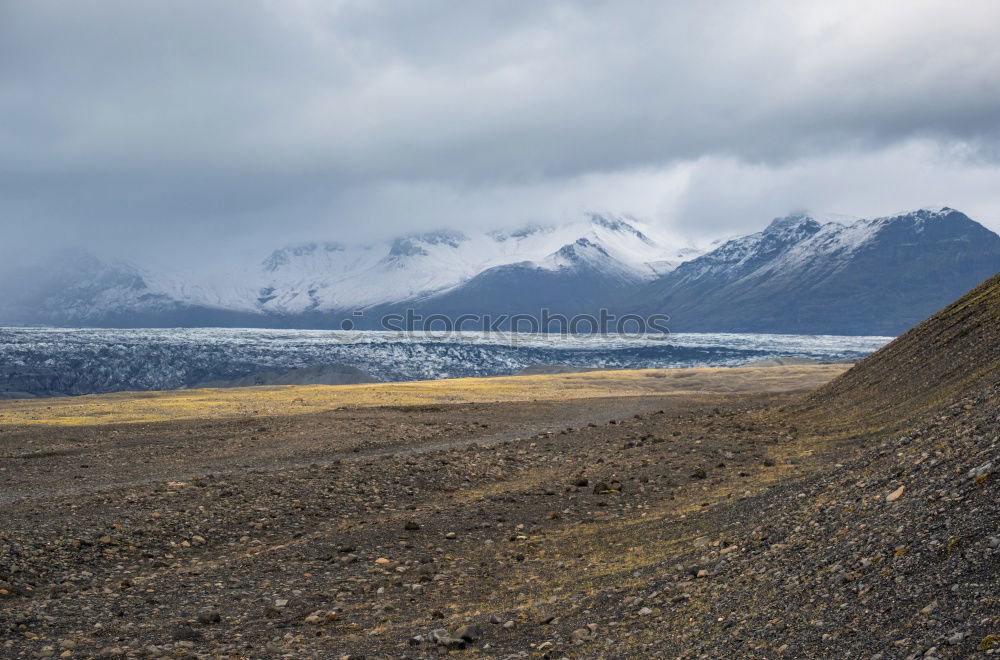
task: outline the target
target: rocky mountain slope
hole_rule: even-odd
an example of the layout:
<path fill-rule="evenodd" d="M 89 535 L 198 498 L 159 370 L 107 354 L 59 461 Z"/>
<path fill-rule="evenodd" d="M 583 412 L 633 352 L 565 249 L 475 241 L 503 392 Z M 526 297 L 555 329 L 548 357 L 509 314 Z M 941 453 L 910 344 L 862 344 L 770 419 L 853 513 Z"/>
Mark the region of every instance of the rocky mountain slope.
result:
<path fill-rule="evenodd" d="M 804 214 L 775 220 L 762 232 L 729 241 L 711 252 L 687 262 L 644 288 L 635 303 L 646 310 L 670 313 L 674 331 L 774 331 L 811 333 L 896 335 L 904 331 L 1000 269 L 1000 237 L 961 213 L 947 207 L 846 224 L 820 222 Z"/>
<path fill-rule="evenodd" d="M 713 655 L 725 649 L 772 650 L 795 657 L 848 656 L 887 658 L 966 657 L 1000 652 L 1000 603 L 992 586 L 1000 579 L 1000 354 L 1000 279 L 997 275 L 805 399 L 787 408 L 781 418 L 813 447 L 805 453 L 826 453 L 827 465 L 771 494 L 726 543 L 738 545 L 738 551 L 723 558 L 723 552 L 709 550 L 705 556 L 725 583 L 710 590 L 721 598 L 705 613 L 729 624 L 720 631 L 710 623 L 692 626 L 693 639 L 704 632 L 708 639 L 700 647 Z"/>

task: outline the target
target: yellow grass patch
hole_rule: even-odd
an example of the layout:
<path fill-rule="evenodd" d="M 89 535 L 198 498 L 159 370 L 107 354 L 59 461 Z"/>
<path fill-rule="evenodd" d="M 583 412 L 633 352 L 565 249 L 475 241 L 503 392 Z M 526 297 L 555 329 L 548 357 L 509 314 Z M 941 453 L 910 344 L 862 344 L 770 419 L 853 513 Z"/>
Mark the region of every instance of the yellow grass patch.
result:
<path fill-rule="evenodd" d="M 206 389 L 153 392 L 128 392 L 100 395 L 0 402 L 0 425 L 85 425 L 250 417 L 314 413 L 338 408 L 579 399 L 614 396 L 690 395 L 705 393 L 783 392 L 816 388 L 845 371 L 849 365 L 808 365 L 777 367 L 666 369 L 602 371 L 568 374 L 475 378 L 333 386 L 270 386 L 223 389 Z"/>

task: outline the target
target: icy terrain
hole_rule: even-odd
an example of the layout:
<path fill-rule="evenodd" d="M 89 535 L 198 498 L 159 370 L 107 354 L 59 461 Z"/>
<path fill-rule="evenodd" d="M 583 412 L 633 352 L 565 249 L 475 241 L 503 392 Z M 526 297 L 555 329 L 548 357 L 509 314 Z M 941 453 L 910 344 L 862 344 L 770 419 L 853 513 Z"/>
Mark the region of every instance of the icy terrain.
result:
<path fill-rule="evenodd" d="M 824 360 L 861 358 L 886 343 L 889 337 L 692 333 L 641 337 L 534 335 L 503 333 L 418 334 L 360 331 L 225 329 L 129 329 L 0 328 L 0 396 L 81 394 L 127 390 L 176 389 L 211 380 L 236 378 L 271 369 L 289 369 L 321 364 L 345 364 L 359 368 L 380 380 L 389 381 L 511 374 L 533 364 L 553 364 L 607 368 L 733 366 L 764 357 L 793 356 Z"/>

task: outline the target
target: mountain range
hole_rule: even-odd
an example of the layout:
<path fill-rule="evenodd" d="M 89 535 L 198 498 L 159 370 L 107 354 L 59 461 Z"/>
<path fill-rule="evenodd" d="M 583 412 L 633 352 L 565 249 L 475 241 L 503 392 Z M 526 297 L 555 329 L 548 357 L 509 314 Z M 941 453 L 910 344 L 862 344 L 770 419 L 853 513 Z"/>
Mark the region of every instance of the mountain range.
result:
<path fill-rule="evenodd" d="M 409 235 L 366 245 L 317 242 L 279 248 L 258 263 L 226 268 L 209 265 L 195 270 L 105 261 L 79 251 L 5 277 L 8 294 L 0 304 L 0 324 L 129 327 L 169 327 L 192 326 L 337 328 L 347 321 L 356 328 L 379 328 L 381 316 L 411 309 L 422 315 L 501 314 L 595 314 L 602 308 L 616 314 L 669 314 L 671 331 L 897 335 L 1000 269 L 1000 237 L 959 211 L 945 207 L 842 223 L 799 214 L 773 220 L 763 231 L 701 248 L 664 239 L 632 219 L 592 215 L 580 222 L 557 226 L 529 226 L 518 230 L 470 233 L 451 230 Z"/>

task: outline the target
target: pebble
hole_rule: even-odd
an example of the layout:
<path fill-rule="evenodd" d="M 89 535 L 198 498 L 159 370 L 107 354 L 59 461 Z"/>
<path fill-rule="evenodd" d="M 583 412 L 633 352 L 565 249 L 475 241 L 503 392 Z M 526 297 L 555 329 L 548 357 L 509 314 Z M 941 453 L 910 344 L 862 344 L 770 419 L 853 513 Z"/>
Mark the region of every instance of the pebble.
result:
<path fill-rule="evenodd" d="M 894 502 L 902 496 L 905 491 L 905 486 L 901 485 L 895 490 L 889 494 L 885 498 L 886 502 Z"/>
<path fill-rule="evenodd" d="M 197 617 L 197 621 L 204 625 L 209 625 L 221 622 L 221 613 L 217 610 L 209 608 L 199 611 Z"/>
<path fill-rule="evenodd" d="M 482 630 L 479 625 L 471 624 L 465 624 L 456 629 L 452 636 L 458 638 L 465 640 L 467 642 L 472 643 L 478 641 L 482 636 Z"/>

